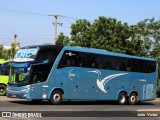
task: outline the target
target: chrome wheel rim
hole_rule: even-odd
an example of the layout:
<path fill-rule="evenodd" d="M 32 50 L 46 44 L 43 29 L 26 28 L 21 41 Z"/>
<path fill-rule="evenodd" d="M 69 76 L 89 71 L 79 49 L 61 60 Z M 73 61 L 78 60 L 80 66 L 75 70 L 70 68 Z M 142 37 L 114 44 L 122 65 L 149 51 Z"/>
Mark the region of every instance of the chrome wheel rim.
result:
<path fill-rule="evenodd" d="M 60 101 L 61 98 L 59 94 L 56 93 L 55 95 L 54 93 L 53 100 L 56 102 Z"/>
<path fill-rule="evenodd" d="M 124 95 L 123 94 L 120 98 L 120 102 L 123 103 L 127 100 L 126 99 Z"/>
<path fill-rule="evenodd" d="M 130 100 L 132 103 L 136 101 L 136 100 L 135 96 L 131 96 L 130 99 Z"/>
<path fill-rule="evenodd" d="M 0 88 L 0 94 L 3 94 L 4 93 L 4 89 L 2 88 Z"/>

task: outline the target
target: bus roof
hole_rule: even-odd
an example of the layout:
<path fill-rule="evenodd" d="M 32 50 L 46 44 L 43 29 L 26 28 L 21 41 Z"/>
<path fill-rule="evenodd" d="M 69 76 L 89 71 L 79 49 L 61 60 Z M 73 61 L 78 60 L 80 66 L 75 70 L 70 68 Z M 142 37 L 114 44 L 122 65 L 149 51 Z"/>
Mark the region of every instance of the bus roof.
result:
<path fill-rule="evenodd" d="M 62 49 L 63 47 L 64 46 L 51 45 L 36 45 L 32 46 L 28 46 L 20 48 L 20 49 L 24 49 L 35 48 L 46 49 L 50 48 L 51 49 L 55 49 L 53 48 L 58 49 Z"/>
<path fill-rule="evenodd" d="M 101 49 L 89 48 L 85 47 L 73 46 L 67 46 L 63 47 L 65 46 L 50 45 L 36 45 L 32 46 L 28 46 L 20 48 L 21 49 L 37 48 L 44 49 L 61 49 L 70 50 L 77 51 L 86 52 L 100 54 L 114 56 L 116 56 L 130 58 L 141 59 L 148 60 L 157 61 L 153 58 L 150 58 L 135 56 L 123 54 L 120 53 L 110 52 L 106 50 Z"/>
<path fill-rule="evenodd" d="M 64 49 L 66 50 L 70 50 L 77 51 L 86 52 L 100 54 L 113 56 L 117 56 L 121 57 L 130 58 L 141 59 L 146 60 L 157 61 L 153 58 L 149 58 L 136 56 L 129 55 L 118 53 L 112 52 L 106 51 L 108 50 L 99 49 L 91 48 L 81 47 L 75 46 L 77 47 L 69 46 L 65 46 Z"/>

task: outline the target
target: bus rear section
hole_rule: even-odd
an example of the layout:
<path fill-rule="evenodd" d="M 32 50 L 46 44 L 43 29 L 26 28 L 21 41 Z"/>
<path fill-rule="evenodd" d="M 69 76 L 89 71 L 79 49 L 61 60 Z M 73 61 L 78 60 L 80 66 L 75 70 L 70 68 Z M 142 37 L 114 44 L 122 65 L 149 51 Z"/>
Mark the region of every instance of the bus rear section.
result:
<path fill-rule="evenodd" d="M 11 63 L 3 60 L 0 60 L 0 65 L 1 63 L 0 68 L 0 96 L 2 96 L 6 95 L 7 84 L 8 82 L 9 75 L 9 71 L 10 65 L 9 64 Z"/>

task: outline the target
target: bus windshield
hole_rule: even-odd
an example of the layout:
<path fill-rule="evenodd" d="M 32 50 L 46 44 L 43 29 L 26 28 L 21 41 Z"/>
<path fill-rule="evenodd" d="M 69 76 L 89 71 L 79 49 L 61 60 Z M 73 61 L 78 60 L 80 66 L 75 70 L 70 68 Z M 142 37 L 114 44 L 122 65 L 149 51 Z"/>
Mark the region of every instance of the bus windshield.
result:
<path fill-rule="evenodd" d="M 16 54 L 11 66 L 8 85 L 11 86 L 23 86 L 31 84 L 37 84 L 35 83 L 45 82 L 47 79 L 53 65 L 62 48 L 60 47 L 61 48 L 50 46 L 43 46 L 45 47 L 27 48 L 19 49 Z"/>
<path fill-rule="evenodd" d="M 26 70 L 28 71 L 24 71 L 24 68 L 13 67 L 10 69 L 9 82 L 8 84 L 10 85 L 14 85 L 18 86 L 25 85 L 27 84 L 27 80 L 30 69 L 30 67 Z"/>

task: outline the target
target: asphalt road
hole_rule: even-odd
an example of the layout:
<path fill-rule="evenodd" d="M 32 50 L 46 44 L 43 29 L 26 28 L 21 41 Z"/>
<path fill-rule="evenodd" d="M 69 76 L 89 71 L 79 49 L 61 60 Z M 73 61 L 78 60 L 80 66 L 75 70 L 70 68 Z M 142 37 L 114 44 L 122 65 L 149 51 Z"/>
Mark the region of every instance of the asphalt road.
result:
<path fill-rule="evenodd" d="M 95 120 L 100 118 L 101 120 L 106 119 L 106 116 L 110 116 L 111 119 L 126 119 L 131 116 L 131 120 L 136 118 L 137 120 L 137 114 L 143 115 L 138 117 L 138 118 L 146 120 L 147 119 L 154 119 L 158 120 L 160 117 L 160 105 L 160 101 L 158 100 L 147 102 L 143 102 L 139 103 L 136 105 L 118 105 L 116 101 L 69 101 L 65 101 L 60 105 L 51 105 L 48 101 L 44 101 L 41 103 L 34 103 L 30 101 L 25 100 L 15 99 L 8 98 L 4 96 L 0 96 L 0 110 L 2 115 L 2 112 L 17 112 L 15 113 L 22 112 L 26 112 L 41 113 L 43 114 L 41 119 L 47 115 L 51 117 L 47 117 L 47 119 L 51 119 L 53 117 L 59 120 L 63 119 L 70 120 L 74 120 L 76 115 L 77 116 L 76 120 L 79 119 L 86 119 L 86 117 L 90 120 Z M 150 113 L 158 114 L 159 116 L 159 117 L 149 117 L 147 116 L 146 111 Z M 17 117 L 19 118 L 12 118 L 16 120 L 18 119 L 22 119 L 22 118 Z M 1 117 L 0 119 L 9 119 L 7 118 Z M 38 118 L 31 118 L 34 119 L 40 119 Z M 121 118 L 121 113 L 122 115 L 123 118 Z M 26 118 L 28 117 L 24 118 L 23 119 L 28 119 Z M 48 115 L 47 113 L 46 111 L 48 111 Z M 56 114 L 55 116 L 52 114 Z M 145 117 L 143 116 L 145 113 Z"/>

